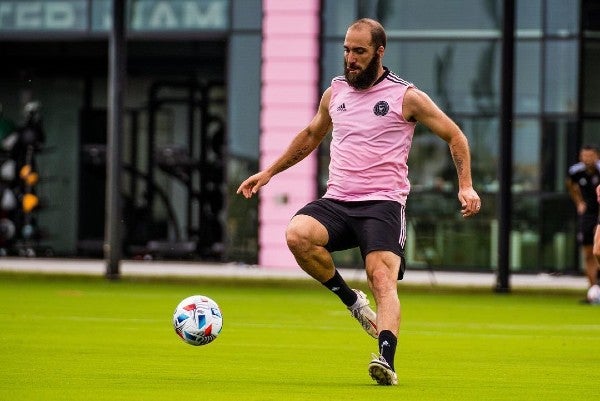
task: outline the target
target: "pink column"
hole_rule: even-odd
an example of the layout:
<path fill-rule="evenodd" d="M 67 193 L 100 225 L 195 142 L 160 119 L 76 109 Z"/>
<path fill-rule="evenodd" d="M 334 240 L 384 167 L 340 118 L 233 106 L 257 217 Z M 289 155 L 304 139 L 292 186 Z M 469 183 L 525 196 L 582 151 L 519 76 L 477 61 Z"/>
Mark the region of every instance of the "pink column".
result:
<path fill-rule="evenodd" d="M 291 1 L 287 0 L 263 0 L 262 81 L 261 104 L 260 163 L 263 168 L 272 163 L 287 147 L 293 137 L 309 123 L 315 113 L 319 98 L 318 88 L 319 56 L 320 0 Z M 290 219 L 297 210 L 316 197 L 317 177 L 317 160 L 315 152 L 297 165 L 273 178 L 269 184 L 260 190 L 259 223 L 259 265 L 269 268 L 297 268 L 296 262 L 285 244 L 285 229 Z"/>

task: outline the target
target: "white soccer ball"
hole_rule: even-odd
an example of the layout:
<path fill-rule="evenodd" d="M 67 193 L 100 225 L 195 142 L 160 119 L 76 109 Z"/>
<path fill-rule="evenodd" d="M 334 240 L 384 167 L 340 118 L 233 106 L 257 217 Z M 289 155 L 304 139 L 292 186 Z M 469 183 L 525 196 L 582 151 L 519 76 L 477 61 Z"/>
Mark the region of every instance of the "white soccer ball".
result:
<path fill-rule="evenodd" d="M 188 344 L 195 346 L 205 345 L 213 341 L 219 334 L 223 326 L 223 320 L 220 308 L 215 301 L 208 297 L 201 295 L 193 295 L 182 300 L 175 309 L 173 316 L 173 326 L 178 336 Z"/>
<path fill-rule="evenodd" d="M 598 285 L 594 285 L 589 288 L 589 289 L 587 293 L 587 297 L 588 301 L 592 304 L 600 304 L 600 286 Z"/>

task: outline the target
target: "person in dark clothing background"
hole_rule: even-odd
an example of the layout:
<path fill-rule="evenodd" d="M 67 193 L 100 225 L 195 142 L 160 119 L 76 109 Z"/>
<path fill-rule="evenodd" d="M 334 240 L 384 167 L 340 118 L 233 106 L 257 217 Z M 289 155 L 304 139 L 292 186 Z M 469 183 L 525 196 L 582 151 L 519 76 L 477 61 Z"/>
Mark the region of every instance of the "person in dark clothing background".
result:
<path fill-rule="evenodd" d="M 580 246 L 585 266 L 585 271 L 588 281 L 588 288 L 597 284 L 599 266 L 593 252 L 594 236 L 599 220 L 599 206 L 596 193 L 596 188 L 600 183 L 600 154 L 597 147 L 590 145 L 585 145 L 580 149 L 579 156 L 579 162 L 571 166 L 568 171 L 567 186 L 568 192 L 576 207 L 577 213 L 577 241 Z"/>

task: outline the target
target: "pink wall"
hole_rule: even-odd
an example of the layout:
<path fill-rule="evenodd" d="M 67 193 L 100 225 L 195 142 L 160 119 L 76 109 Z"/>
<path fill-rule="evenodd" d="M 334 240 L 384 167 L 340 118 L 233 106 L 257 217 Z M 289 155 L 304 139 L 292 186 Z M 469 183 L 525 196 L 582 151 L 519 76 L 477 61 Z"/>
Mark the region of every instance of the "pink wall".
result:
<path fill-rule="evenodd" d="M 260 161 L 262 169 L 272 163 L 287 147 L 294 135 L 306 126 L 314 115 L 320 94 L 318 94 L 320 6 L 320 0 L 291 1 L 287 0 L 263 0 L 262 82 L 261 107 Z M 285 230 L 290 219 L 297 210 L 316 197 L 317 158 L 314 152 L 303 161 L 273 178 L 269 184 L 260 190 L 259 223 L 259 264 L 264 267 L 297 268 L 296 262 L 285 244 Z"/>

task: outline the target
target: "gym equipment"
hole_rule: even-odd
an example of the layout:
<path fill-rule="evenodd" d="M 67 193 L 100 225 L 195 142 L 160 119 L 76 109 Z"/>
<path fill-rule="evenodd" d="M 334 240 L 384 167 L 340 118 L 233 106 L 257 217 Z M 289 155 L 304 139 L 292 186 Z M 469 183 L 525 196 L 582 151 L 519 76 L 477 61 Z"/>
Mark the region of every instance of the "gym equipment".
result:
<path fill-rule="evenodd" d="M 35 194 L 31 193 L 27 193 L 23 195 L 22 200 L 22 208 L 23 212 L 27 214 L 32 212 L 39 204 L 39 199 Z"/>
<path fill-rule="evenodd" d="M 223 120 L 210 112 L 209 106 L 214 106 L 224 99 L 214 98 L 213 89 L 224 87 L 222 82 L 199 82 L 192 81 L 158 81 L 150 88 L 148 110 L 148 134 L 149 151 L 147 168 L 150 186 L 146 194 L 147 204 L 150 211 L 154 211 L 153 205 L 155 193 L 152 184 L 157 170 L 179 180 L 187 189 L 187 198 L 185 227 L 180 239 L 172 238 L 156 239 L 146 245 L 154 256 L 189 256 L 193 245 L 195 250 L 194 254 L 203 259 L 221 259 L 223 255 L 224 230 L 222 212 L 224 208 L 224 180 L 223 145 L 225 133 Z M 162 109 L 175 105 L 185 105 L 187 114 L 187 139 L 185 144 L 156 144 L 157 129 L 156 116 Z"/>
<path fill-rule="evenodd" d="M 15 234 L 16 230 L 14 223 L 9 219 L 7 218 L 1 218 L 0 221 L 0 237 L 4 240 L 9 240 L 13 238 Z"/>
<path fill-rule="evenodd" d="M 223 150 L 225 133 L 223 119 L 215 115 L 215 110 L 222 110 L 225 104 L 223 82 L 203 83 L 192 80 L 178 81 L 156 81 L 149 89 L 147 106 L 126 110 L 129 130 L 123 134 L 123 147 L 129 151 L 124 155 L 122 197 L 123 233 L 123 253 L 137 259 L 167 258 L 186 259 L 221 259 L 224 248 L 223 210 L 225 196 Z M 80 116 L 80 152 L 78 252 L 89 256 L 102 256 L 106 175 L 106 110 L 83 109 Z M 168 118 L 177 113 L 177 124 L 163 125 L 161 118 Z M 183 134 L 166 131 L 171 127 L 184 129 Z M 147 125 L 140 124 L 140 117 L 147 117 Z M 141 131 L 144 125 L 148 131 Z M 165 143 L 177 141 L 184 143 Z"/>
<path fill-rule="evenodd" d="M 16 175 L 15 173 L 16 169 L 16 161 L 12 159 L 9 159 L 4 161 L 0 167 L 0 179 L 3 181 L 9 182 L 14 180 Z"/>
<path fill-rule="evenodd" d="M 28 256 L 36 256 L 41 247 L 42 230 L 38 227 L 36 212 L 40 209 L 41 203 L 37 193 L 37 185 L 41 179 L 37 168 L 37 154 L 42 151 L 45 140 L 45 134 L 42 126 L 40 102 L 32 101 L 24 104 L 24 123 L 20 126 L 15 126 L 12 131 L 3 130 L 0 148 L 0 197 L 0 255 L 13 254 Z M 43 252 L 48 255 L 49 250 Z"/>
<path fill-rule="evenodd" d="M 33 171 L 32 166 L 30 165 L 24 165 L 21 169 L 19 173 L 19 177 L 23 180 L 26 186 L 33 187 L 39 180 L 39 176 L 37 172 Z"/>

